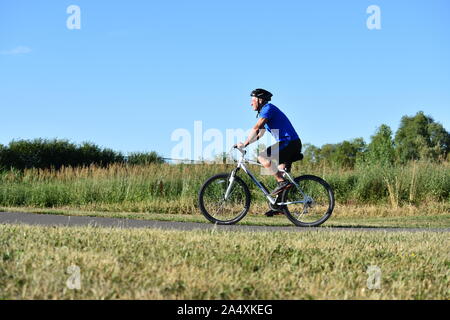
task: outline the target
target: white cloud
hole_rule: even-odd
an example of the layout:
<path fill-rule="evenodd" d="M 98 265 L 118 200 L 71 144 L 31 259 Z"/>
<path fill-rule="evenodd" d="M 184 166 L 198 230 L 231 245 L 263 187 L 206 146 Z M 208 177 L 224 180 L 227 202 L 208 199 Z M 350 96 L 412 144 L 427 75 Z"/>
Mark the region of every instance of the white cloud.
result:
<path fill-rule="evenodd" d="M 18 47 L 8 50 L 1 50 L 0 53 L 2 55 L 10 55 L 25 54 L 29 53 L 32 51 L 29 47 L 23 46 L 18 46 Z"/>

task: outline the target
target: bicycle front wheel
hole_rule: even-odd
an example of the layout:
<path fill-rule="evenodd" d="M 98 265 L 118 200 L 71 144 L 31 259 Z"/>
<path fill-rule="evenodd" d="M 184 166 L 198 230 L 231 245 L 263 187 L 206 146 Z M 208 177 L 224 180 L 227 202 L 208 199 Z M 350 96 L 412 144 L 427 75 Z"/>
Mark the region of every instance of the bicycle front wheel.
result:
<path fill-rule="evenodd" d="M 228 196 L 225 200 L 225 194 L 230 182 L 229 181 L 230 175 L 225 173 L 216 175 L 207 180 L 199 191 L 199 206 L 202 213 L 207 219 L 213 223 L 227 225 L 234 224 L 241 220 L 248 212 L 250 205 L 250 193 L 248 187 L 242 179 L 237 176 L 236 175 Z"/>
<path fill-rule="evenodd" d="M 287 218 L 297 226 L 312 227 L 320 225 L 326 221 L 331 215 L 334 208 L 334 194 L 330 185 L 324 180 L 318 177 L 310 175 L 305 175 L 294 179 L 300 188 L 293 186 L 283 192 L 281 202 L 286 203 L 283 208 Z"/>

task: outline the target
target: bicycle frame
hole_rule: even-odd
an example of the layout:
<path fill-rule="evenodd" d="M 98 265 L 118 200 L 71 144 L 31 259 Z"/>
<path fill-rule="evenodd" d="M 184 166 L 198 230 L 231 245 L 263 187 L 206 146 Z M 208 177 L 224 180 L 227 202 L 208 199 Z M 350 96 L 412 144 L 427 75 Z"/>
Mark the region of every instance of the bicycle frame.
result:
<path fill-rule="evenodd" d="M 301 203 L 305 203 L 310 201 L 309 197 L 305 195 L 293 178 L 286 170 L 281 170 L 283 174 L 298 190 L 301 193 L 305 200 L 300 201 L 284 202 L 276 203 L 277 199 L 272 197 L 270 193 L 262 183 L 258 180 L 256 178 L 247 167 L 245 164 L 248 163 L 257 165 L 263 167 L 260 163 L 245 158 L 246 151 L 239 148 L 235 148 L 240 151 L 241 155 L 236 168 L 232 172 L 229 180 L 229 184 L 225 193 L 224 199 L 227 200 L 231 192 L 232 186 L 234 182 L 235 176 L 238 170 L 242 169 L 250 178 L 264 194 L 268 201 L 273 205 L 287 205 Z"/>

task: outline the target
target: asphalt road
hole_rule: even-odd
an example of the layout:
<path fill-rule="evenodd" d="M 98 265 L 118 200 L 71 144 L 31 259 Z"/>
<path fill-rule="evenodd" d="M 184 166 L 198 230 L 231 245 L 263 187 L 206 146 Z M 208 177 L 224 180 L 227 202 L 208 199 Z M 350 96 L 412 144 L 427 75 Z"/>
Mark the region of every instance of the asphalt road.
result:
<path fill-rule="evenodd" d="M 189 231 L 196 230 L 245 231 L 280 231 L 301 232 L 314 230 L 321 231 L 376 231 L 399 232 L 419 232 L 423 231 L 438 232 L 450 232 L 450 228 L 398 228 L 394 227 L 390 228 L 382 227 L 326 227 L 326 226 L 311 228 L 268 226 L 262 226 L 234 225 L 230 226 L 216 225 L 209 223 L 177 222 L 127 219 L 121 218 L 88 217 L 82 216 L 70 216 L 47 214 L 42 214 L 10 212 L 0 212 L 0 224 L 19 224 L 49 226 L 88 226 L 122 228 L 148 228 L 172 230 L 185 230 Z"/>

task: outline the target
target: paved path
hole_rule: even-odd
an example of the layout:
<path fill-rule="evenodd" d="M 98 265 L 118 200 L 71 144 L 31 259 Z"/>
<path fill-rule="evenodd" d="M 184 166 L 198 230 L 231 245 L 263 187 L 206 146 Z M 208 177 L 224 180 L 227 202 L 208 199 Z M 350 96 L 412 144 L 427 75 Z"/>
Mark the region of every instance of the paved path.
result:
<path fill-rule="evenodd" d="M 164 229 L 187 230 L 207 230 L 242 231 L 284 231 L 299 232 L 315 230 L 340 231 L 382 231 L 397 232 L 401 231 L 414 232 L 424 231 L 443 232 L 450 232 L 450 228 L 397 228 L 375 227 L 322 227 L 308 228 L 272 226 L 255 226 L 239 225 L 227 226 L 215 225 L 208 223 L 180 222 L 159 221 L 147 220 L 139 220 L 120 218 L 89 217 L 83 216 L 71 216 L 47 214 L 0 212 L 0 224 L 22 224 L 33 225 L 56 226 L 88 226 L 124 228 L 153 228 Z"/>

